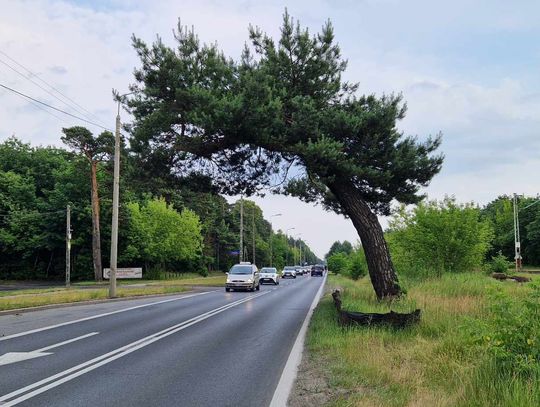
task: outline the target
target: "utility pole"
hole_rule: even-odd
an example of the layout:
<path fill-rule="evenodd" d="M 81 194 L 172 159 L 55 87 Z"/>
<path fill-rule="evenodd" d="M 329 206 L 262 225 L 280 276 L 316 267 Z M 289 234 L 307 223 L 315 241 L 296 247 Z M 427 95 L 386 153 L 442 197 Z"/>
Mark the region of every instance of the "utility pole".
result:
<path fill-rule="evenodd" d="M 241 196 L 240 205 L 240 243 L 239 258 L 239 262 L 243 262 L 243 195 Z"/>
<path fill-rule="evenodd" d="M 256 241 L 255 236 L 256 232 L 255 219 L 255 214 L 256 208 L 254 204 L 252 215 L 252 247 L 253 253 L 252 257 L 254 266 L 256 263 Z"/>
<path fill-rule="evenodd" d="M 270 267 L 274 266 L 273 265 L 273 234 L 272 221 L 271 223 L 272 218 L 278 216 L 282 216 L 281 212 L 273 215 L 270 218 Z"/>
<path fill-rule="evenodd" d="M 517 195 L 518 194 L 514 193 L 513 198 L 514 231 L 515 243 L 515 266 L 516 272 L 521 270 L 521 258 L 522 260 L 521 253 L 520 237 L 519 222 L 519 211 L 518 206 Z"/>
<path fill-rule="evenodd" d="M 114 161 L 113 199 L 112 206 L 112 220 L 111 243 L 110 268 L 109 279 L 110 279 L 109 296 L 111 298 L 116 297 L 116 281 L 117 259 L 118 229 L 119 197 L 119 183 L 120 161 L 120 128 L 121 124 L 120 119 L 120 100 L 118 100 L 118 110 L 116 118 L 115 140 Z"/>
<path fill-rule="evenodd" d="M 71 240 L 71 215 L 70 206 L 68 203 L 67 207 L 66 218 L 66 273 L 65 280 L 66 288 L 70 288 L 70 262 Z"/>

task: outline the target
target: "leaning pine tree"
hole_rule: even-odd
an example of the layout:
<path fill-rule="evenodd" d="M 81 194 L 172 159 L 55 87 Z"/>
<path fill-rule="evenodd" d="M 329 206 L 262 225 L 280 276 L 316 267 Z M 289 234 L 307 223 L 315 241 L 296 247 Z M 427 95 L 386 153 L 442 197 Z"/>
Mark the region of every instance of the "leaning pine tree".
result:
<path fill-rule="evenodd" d="M 143 162 L 157 156 L 163 162 L 167 162 L 174 173 L 195 171 L 210 173 L 223 192 L 253 194 L 265 189 L 296 196 L 308 202 L 318 202 L 328 209 L 349 217 L 357 230 L 365 251 L 371 281 L 378 298 L 397 297 L 401 291 L 377 215 L 389 215 L 392 200 L 410 204 L 420 201 L 419 188 L 426 185 L 441 168 L 443 156 L 434 154 L 440 143 L 440 136 L 421 142 L 398 131 L 395 123 L 404 117 L 406 108 L 399 95 L 373 96 L 356 96 L 357 85 L 343 82 L 341 76 L 347 65 L 334 41 L 333 29 L 329 21 L 318 35 L 311 36 L 285 13 L 279 41 L 275 41 L 257 28 L 249 28 L 250 45 L 246 45 L 239 62 L 226 58 L 215 45 L 201 44 L 196 35 L 179 24 L 175 36 L 177 43 L 175 49 L 165 46 L 159 38 L 151 47 L 134 37 L 132 41 L 143 65 L 135 71 L 134 95 L 124 101 L 135 118 L 132 128 L 132 146 Z"/>

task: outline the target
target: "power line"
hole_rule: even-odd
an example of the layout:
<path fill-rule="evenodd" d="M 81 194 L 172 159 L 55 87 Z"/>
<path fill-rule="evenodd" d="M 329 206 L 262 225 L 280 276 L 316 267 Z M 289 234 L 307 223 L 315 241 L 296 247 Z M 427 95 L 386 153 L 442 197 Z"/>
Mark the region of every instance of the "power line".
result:
<path fill-rule="evenodd" d="M 84 116 L 93 120 L 101 121 L 95 114 L 94 114 L 79 104 L 74 100 L 60 91 L 52 85 L 40 77 L 22 64 L 17 61 L 4 52 L 5 51 L 0 50 L 0 53 L 18 66 L 22 68 L 27 72 L 38 80 L 46 85 L 61 96 L 74 104 L 87 113 L 85 114 L 78 110 L 72 106 L 70 107 Z M 3 62 L 4 64 L 8 66 L 15 71 L 41 88 L 46 91 L 54 97 L 58 99 L 56 96 L 51 93 L 46 89 L 43 88 L 31 79 L 20 73 L 10 66 Z M 68 106 L 70 106 L 64 101 L 60 99 L 59 100 L 63 103 Z"/>
<path fill-rule="evenodd" d="M 40 104 L 48 107 L 62 113 L 79 120 L 93 125 L 108 131 L 113 131 L 108 128 L 86 119 L 70 113 L 63 110 L 55 107 L 39 100 L 27 95 L 7 86 L 0 83 L 0 87 L 4 88 L 23 97 Z"/>
<path fill-rule="evenodd" d="M 21 76 L 40 88 L 59 101 L 69 108 L 73 109 L 74 110 L 78 113 L 84 116 L 88 117 L 89 116 L 85 114 L 79 110 L 70 105 L 41 85 L 30 78 L 4 61 L 0 60 L 0 63 L 6 66 Z"/>

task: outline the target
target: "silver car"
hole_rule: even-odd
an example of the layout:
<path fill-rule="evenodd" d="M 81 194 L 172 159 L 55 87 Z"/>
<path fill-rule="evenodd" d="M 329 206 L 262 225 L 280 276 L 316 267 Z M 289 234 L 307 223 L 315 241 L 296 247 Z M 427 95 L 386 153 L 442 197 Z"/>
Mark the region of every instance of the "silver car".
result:
<path fill-rule="evenodd" d="M 260 289 L 260 276 L 257 266 L 247 262 L 242 262 L 233 266 L 232 266 L 227 275 L 225 289 L 228 293 L 231 290 L 245 290 L 254 291 Z"/>
<path fill-rule="evenodd" d="M 296 267 L 292 266 L 285 266 L 282 272 L 282 278 L 296 278 Z"/>

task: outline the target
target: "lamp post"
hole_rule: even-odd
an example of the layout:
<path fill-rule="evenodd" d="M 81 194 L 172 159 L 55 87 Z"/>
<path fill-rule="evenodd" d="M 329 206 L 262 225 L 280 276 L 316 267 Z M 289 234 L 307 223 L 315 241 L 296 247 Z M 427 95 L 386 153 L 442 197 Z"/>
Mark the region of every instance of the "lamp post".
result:
<path fill-rule="evenodd" d="M 116 120 L 115 137 L 114 162 L 113 194 L 112 211 L 111 245 L 110 266 L 109 281 L 110 279 L 109 292 L 109 297 L 112 298 L 116 297 L 116 280 L 117 260 L 118 238 L 118 227 L 119 205 L 119 189 L 120 167 L 120 130 L 121 126 L 120 115 L 120 101 L 122 97 L 132 94 L 132 92 L 117 96 L 118 104 Z"/>
<path fill-rule="evenodd" d="M 286 264 L 287 262 L 286 266 L 288 263 L 288 251 L 289 247 L 288 238 L 288 231 L 290 230 L 294 230 L 295 228 L 293 227 L 291 228 L 286 229 L 285 235 L 286 235 L 287 248 L 286 257 Z"/>
<path fill-rule="evenodd" d="M 270 233 L 270 267 L 274 266 L 273 265 L 273 232 L 271 219 L 274 217 L 278 216 L 282 216 L 281 212 L 276 214 L 270 216 L 270 228 L 271 226 Z"/>

